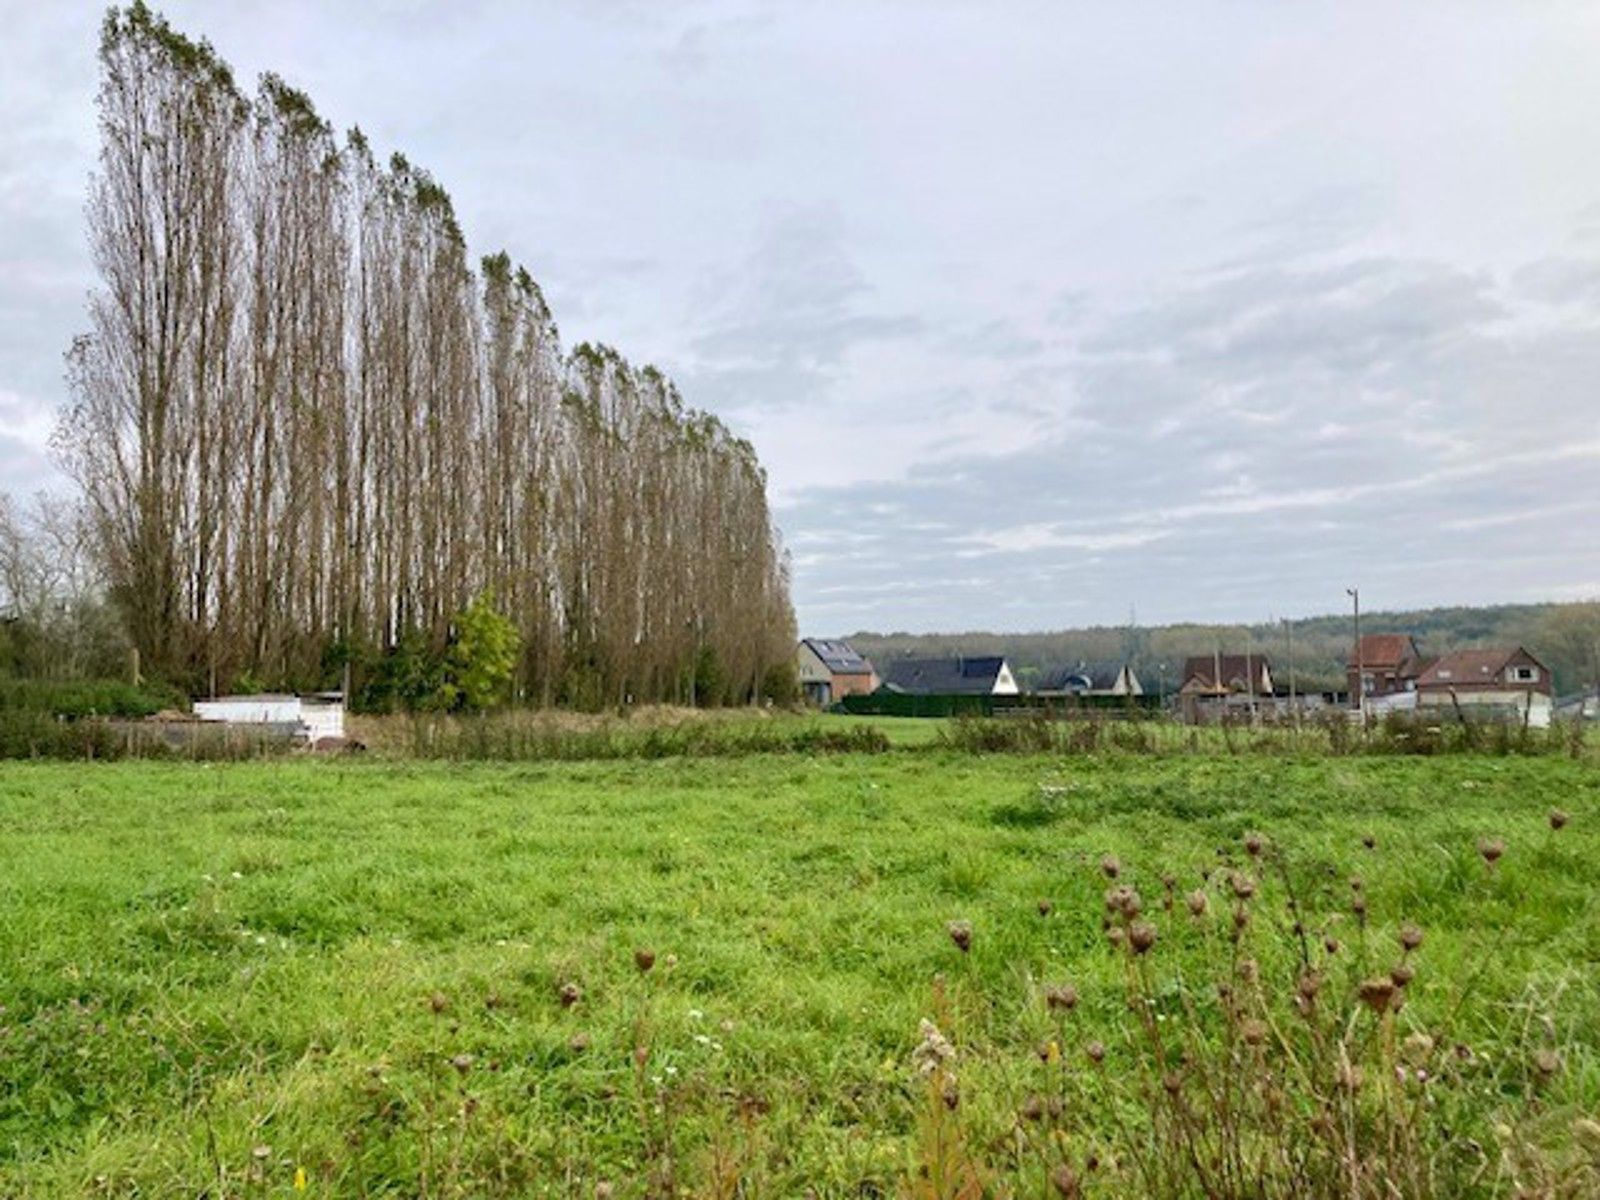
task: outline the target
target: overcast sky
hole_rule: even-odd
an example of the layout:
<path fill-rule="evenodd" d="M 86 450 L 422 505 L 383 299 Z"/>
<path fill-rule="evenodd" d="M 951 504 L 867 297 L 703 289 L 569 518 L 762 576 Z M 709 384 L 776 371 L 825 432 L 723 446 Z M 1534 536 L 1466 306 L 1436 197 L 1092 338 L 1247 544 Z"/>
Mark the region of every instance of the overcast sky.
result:
<path fill-rule="evenodd" d="M 158 6 L 184 31 L 208 37 L 246 82 L 270 68 L 309 92 L 325 115 L 430 168 L 452 194 L 474 253 L 505 248 L 542 282 L 568 343 L 601 339 L 673 373 L 687 396 L 752 438 L 768 468 L 803 631 L 1033 629 L 1101 622 L 1255 618 L 1339 610 L 1353 582 L 1373 608 L 1600 596 L 1600 6 L 1592 3 L 971 3 L 329 2 L 183 0 Z M 81 225 L 85 181 L 95 162 L 95 46 L 100 5 L 0 1 L 0 488 L 62 487 L 46 452 L 66 348 L 93 282 Z"/>

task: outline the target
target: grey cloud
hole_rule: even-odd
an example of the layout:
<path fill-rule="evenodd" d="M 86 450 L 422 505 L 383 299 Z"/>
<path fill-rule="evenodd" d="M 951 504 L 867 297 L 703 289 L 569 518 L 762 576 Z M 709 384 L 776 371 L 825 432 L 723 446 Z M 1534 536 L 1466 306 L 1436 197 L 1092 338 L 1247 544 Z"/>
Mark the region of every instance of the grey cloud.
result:
<path fill-rule="evenodd" d="M 1576 402 L 1600 368 L 1600 347 L 1556 326 L 1506 339 L 1496 327 L 1513 309 L 1510 291 L 1488 278 L 1436 265 L 1368 260 L 1330 268 L 1225 276 L 1139 312 L 1108 316 L 1073 373 L 1083 408 L 1098 418 L 1071 437 L 998 458 L 969 456 L 912 470 L 904 480 L 803 497 L 783 517 L 840 529 L 873 528 L 881 554 L 861 556 L 829 572 L 871 584 L 899 577 L 939 627 L 959 627 L 969 599 L 943 590 L 942 573 L 989 577 L 996 597 L 989 610 L 1028 627 L 1063 623 L 1062 593 L 1102 614 L 1134 602 L 1151 619 L 1333 606 L 1343 577 L 1419 604 L 1448 593 L 1525 598 L 1575 569 L 1595 575 L 1600 494 L 1581 490 L 1600 466 L 1600 432 L 1593 409 Z M 940 520 L 933 531 L 913 533 L 854 514 L 884 501 Z M 863 592 L 860 624 L 896 625 L 894 601 Z M 824 616 L 841 608 L 838 590 L 817 599 Z M 1444 439 L 1414 436 L 1420 424 L 1447 430 Z M 1240 419 L 1257 408 L 1269 419 Z"/>
<path fill-rule="evenodd" d="M 474 253 L 505 248 L 539 277 L 567 341 L 602 340 L 674 372 L 690 402 L 716 409 L 758 446 L 795 559 L 801 621 L 807 628 L 1024 626 L 1122 618 L 1132 600 L 1146 617 L 1248 616 L 1325 607 L 1352 578 L 1395 604 L 1570 594 L 1600 577 L 1593 461 L 1600 365 L 1600 159 L 1574 151 L 1582 112 L 1600 110 L 1600 77 L 1580 55 L 1551 53 L 1590 35 L 1576 10 L 1551 5 L 1507 16 L 1423 6 L 1398 23 L 1378 0 L 1262 13 L 1204 0 L 1153 26 L 1103 8 L 1011 0 L 998 6 L 778 5 L 759 0 L 572 0 L 231 5 L 163 0 L 177 25 L 210 38 L 246 81 L 271 68 L 310 91 L 327 117 L 427 166 L 453 194 Z M 0 483 L 25 488 L 51 473 L 40 436 L 63 393 L 60 365 L 90 278 L 81 225 L 84 180 L 92 167 L 95 6 L 19 5 L 0 48 L 0 397 Z M 1063 70 L 1060 47 L 1096 47 Z"/>

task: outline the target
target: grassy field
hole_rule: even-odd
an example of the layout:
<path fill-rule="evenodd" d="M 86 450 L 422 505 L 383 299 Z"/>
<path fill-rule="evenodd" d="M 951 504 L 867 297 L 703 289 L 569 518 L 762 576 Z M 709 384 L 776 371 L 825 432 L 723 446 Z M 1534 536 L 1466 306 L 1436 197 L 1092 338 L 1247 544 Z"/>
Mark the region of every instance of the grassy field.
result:
<path fill-rule="evenodd" d="M 1265 980 L 1294 980 L 1294 934 L 1266 869 L 1260 910 L 1239 947 L 1220 935 L 1229 869 L 1254 870 L 1243 837 L 1259 831 L 1298 901 L 1307 938 L 1342 943 L 1325 968 L 1330 993 L 1388 966 L 1402 921 L 1426 931 L 1405 1010 L 1384 1018 L 1384 1038 L 1427 1030 L 1471 1056 L 1473 1102 L 1450 1119 L 1481 1160 L 1480 1191 L 1509 1194 L 1519 1181 L 1513 1155 L 1495 1148 L 1504 1104 L 1527 1116 L 1532 1139 L 1569 1164 L 1600 1101 L 1600 770 L 1560 758 L 982 757 L 926 750 L 921 753 L 502 765 L 339 761 L 0 765 L 0 1195 L 723 1195 L 1068 1194 L 1053 1155 L 1076 1162 L 1085 1194 L 1159 1192 L 1115 1147 L 1148 1107 L 1105 1081 L 1139 1052 L 1126 1033 L 1130 966 L 1103 932 L 1104 855 L 1116 855 L 1162 940 L 1137 966 L 1153 1007 L 1203 1008 L 1211 970 L 1249 951 Z M 954 1043 L 943 1105 L 929 1102 L 927 1017 Z M 982 1171 L 945 1185 L 934 1146 L 954 1138 Z M 1157 898 L 1210 889 L 1218 915 L 1197 920 Z M 1065 1015 L 1041 1002 L 1043 985 L 1069 980 L 1082 1000 Z M 1491 870 L 1475 847 L 1502 838 L 1506 854 Z M 1080 1054 L 1095 1039 L 1108 1049 L 1098 1074 Z M 1352 875 L 1370 909 L 1365 923 L 1352 912 Z M 1546 825 L 1552 805 L 1572 814 L 1559 834 Z M 970 922 L 969 950 L 946 927 Z M 1062 1126 L 1041 1140 L 1029 1121 Z"/>

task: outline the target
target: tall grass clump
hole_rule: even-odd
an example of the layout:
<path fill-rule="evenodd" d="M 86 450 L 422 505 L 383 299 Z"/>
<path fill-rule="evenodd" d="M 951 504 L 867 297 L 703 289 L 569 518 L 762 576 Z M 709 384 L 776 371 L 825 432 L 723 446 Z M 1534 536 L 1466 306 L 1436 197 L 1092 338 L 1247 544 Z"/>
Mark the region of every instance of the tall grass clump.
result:
<path fill-rule="evenodd" d="M 727 757 L 761 754 L 880 754 L 891 748 L 887 737 L 880 729 L 866 725 L 830 727 L 812 723 L 698 720 L 640 728 L 609 724 L 573 727 L 539 713 L 510 713 L 478 716 L 414 718 L 409 725 L 406 749 L 413 758 L 479 761 L 559 761 Z"/>
<path fill-rule="evenodd" d="M 1103 909 L 1095 919 L 1107 962 L 1100 989 L 1066 979 L 1030 984 L 1025 1027 L 1039 1036 L 1037 1048 L 1006 1051 L 968 1034 L 941 978 L 912 1055 L 921 1095 L 916 1153 L 902 1193 L 939 1200 L 995 1195 L 1122 1196 L 1217 1200 L 1317 1197 L 1387 1200 L 1480 1196 L 1575 1198 L 1600 1195 L 1600 1127 L 1591 1114 L 1562 1105 L 1557 1083 L 1572 1064 L 1551 1020 L 1523 1011 L 1517 1021 L 1483 991 L 1484 971 L 1500 964 L 1509 931 L 1486 921 L 1479 946 L 1447 972 L 1429 963 L 1427 929 L 1406 920 L 1382 922 L 1369 906 L 1360 876 L 1332 889 L 1309 887 L 1265 837 L 1249 833 L 1237 850 L 1187 881 L 1170 874 L 1144 887 L 1112 856 L 1102 860 Z M 1507 843 L 1490 837 L 1457 854 L 1480 904 L 1487 910 L 1504 900 L 1497 875 Z M 949 926 L 965 961 L 976 937 L 967 922 Z M 1569 814 L 1552 811 L 1547 836 L 1557 837 Z"/>
<path fill-rule="evenodd" d="M 243 760 L 284 753 L 294 748 L 294 743 L 284 736 L 238 727 L 213 727 L 187 722 L 171 725 L 90 717 L 68 719 L 32 709 L 0 709 L 0 759 L 40 759 L 102 761 L 139 760 L 147 759 L 210 762 Z"/>
<path fill-rule="evenodd" d="M 1099 715 L 1059 717 L 1043 712 L 1022 712 L 1004 717 L 956 716 L 942 726 L 932 744 L 946 750 L 975 754 L 1088 754 L 1106 752 L 1157 755 L 1196 754 L 1260 754 L 1344 756 L 1430 756 L 1469 754 L 1503 756 L 1559 755 L 1581 759 L 1589 746 L 1583 721 L 1561 721 L 1542 729 L 1515 722 L 1445 719 L 1401 713 L 1389 714 L 1363 728 L 1341 710 L 1301 722 L 1226 720 L 1202 728 L 1163 720 L 1122 720 Z"/>

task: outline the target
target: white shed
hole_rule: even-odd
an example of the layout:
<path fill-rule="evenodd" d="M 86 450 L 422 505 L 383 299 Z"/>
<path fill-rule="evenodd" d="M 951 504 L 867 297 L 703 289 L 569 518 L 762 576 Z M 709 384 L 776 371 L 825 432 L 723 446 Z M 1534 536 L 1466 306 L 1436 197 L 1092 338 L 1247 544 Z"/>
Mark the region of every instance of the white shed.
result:
<path fill-rule="evenodd" d="M 227 725 L 287 728 L 295 735 L 314 744 L 324 738 L 342 738 L 344 734 L 344 706 L 342 694 L 325 693 L 306 697 L 284 694 L 265 694 L 230 696 L 195 702 L 194 711 L 199 720 L 223 723 Z"/>

